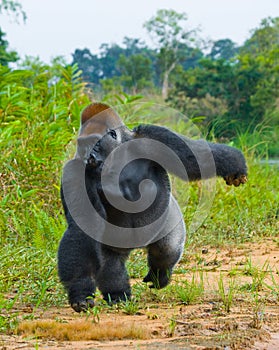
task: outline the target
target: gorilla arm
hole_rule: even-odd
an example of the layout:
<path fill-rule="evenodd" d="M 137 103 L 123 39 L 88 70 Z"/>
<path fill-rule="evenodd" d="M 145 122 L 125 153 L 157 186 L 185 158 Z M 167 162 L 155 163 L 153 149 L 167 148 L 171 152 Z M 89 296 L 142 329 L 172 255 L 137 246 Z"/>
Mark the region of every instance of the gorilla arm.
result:
<path fill-rule="evenodd" d="M 106 219 L 106 213 L 100 198 L 98 191 L 99 177 L 96 170 L 91 167 L 85 165 L 83 161 L 79 159 L 72 159 L 66 163 L 63 169 L 61 188 L 61 198 L 68 224 L 82 224 L 82 226 L 88 226 L 89 233 L 93 227 L 102 227 L 103 222 L 100 218 Z"/>
<path fill-rule="evenodd" d="M 242 153 L 238 149 L 222 144 L 208 142 L 204 140 L 192 140 L 181 135 L 173 132 L 167 128 L 153 125 L 140 125 L 133 130 L 136 138 L 149 138 L 161 142 L 175 152 L 183 164 L 186 169 L 179 169 L 178 167 L 171 167 L 166 170 L 183 179 L 191 181 L 209 178 L 216 176 L 223 177 L 227 185 L 232 185 L 237 186 L 247 181 L 247 168 L 245 159 Z M 185 177 L 185 170 L 187 174 Z"/>

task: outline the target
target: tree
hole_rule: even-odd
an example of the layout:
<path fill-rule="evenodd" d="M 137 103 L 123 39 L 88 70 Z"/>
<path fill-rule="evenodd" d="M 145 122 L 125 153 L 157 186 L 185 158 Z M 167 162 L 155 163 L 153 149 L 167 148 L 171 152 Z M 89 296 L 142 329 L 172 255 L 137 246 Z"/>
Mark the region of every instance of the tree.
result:
<path fill-rule="evenodd" d="M 186 28 L 187 15 L 184 13 L 178 13 L 173 10 L 162 9 L 157 11 L 157 14 L 145 23 L 144 26 L 148 32 L 151 38 L 156 43 L 158 54 L 158 63 L 160 67 L 162 75 L 162 95 L 165 100 L 168 96 L 169 82 L 169 78 L 170 74 L 181 61 L 186 59 L 187 53 L 186 51 L 182 49 L 182 45 L 185 44 L 191 47 L 196 35 L 196 30 L 190 30 Z"/>
<path fill-rule="evenodd" d="M 279 17 L 273 18 L 269 17 L 262 20 L 259 27 L 251 31 L 252 34 L 250 38 L 246 41 L 241 49 L 241 54 L 246 54 L 261 55 L 275 47 L 279 47 Z"/>
<path fill-rule="evenodd" d="M 101 45 L 100 50 L 100 54 L 99 58 L 101 63 L 103 75 L 102 73 L 102 79 L 107 79 L 111 78 L 115 76 L 120 76 L 120 73 L 117 67 L 117 62 L 120 56 L 120 55 L 125 53 L 125 49 L 124 49 L 120 46 L 119 45 L 114 43 L 110 44 L 105 43 Z"/>
<path fill-rule="evenodd" d="M 124 47 L 126 56 L 129 56 L 142 53 L 145 49 L 147 49 L 145 42 L 141 40 L 138 38 L 134 38 L 124 37 L 123 42 Z"/>
<path fill-rule="evenodd" d="M 15 18 L 16 23 L 21 16 L 22 18 L 25 23 L 26 17 L 27 19 L 26 14 L 23 9 L 21 4 L 17 1 L 7 0 L 0 0 L 0 14 L 6 13 L 10 16 L 14 16 Z M 5 39 L 6 34 L 3 32 L 1 28 L 0 29 L 0 64 L 4 66 L 7 66 L 9 62 L 16 62 L 19 58 L 17 53 L 14 51 L 8 51 L 8 43 Z"/>
<path fill-rule="evenodd" d="M 82 76 L 84 81 L 93 83 L 94 84 L 99 84 L 100 77 L 101 79 L 103 75 L 103 73 L 101 63 L 97 55 L 93 55 L 88 48 L 82 50 L 78 49 L 75 50 L 74 54 L 72 54 L 73 59 L 73 63 L 71 64 L 77 64 L 82 71 Z"/>
<path fill-rule="evenodd" d="M 152 65 L 151 67 L 152 62 L 149 58 L 142 54 L 135 54 L 128 57 L 122 54 L 119 59 L 117 63 L 118 68 L 122 75 L 121 79 L 125 86 L 133 90 L 133 93 L 137 93 L 140 90 L 150 86 L 152 83 Z"/>
<path fill-rule="evenodd" d="M 271 17 L 262 20 L 259 27 L 254 29 L 251 33 L 251 37 L 246 41 L 240 51 L 239 61 L 243 68 L 245 67 L 253 65 L 257 67 L 257 72 L 260 77 L 254 85 L 254 93 L 250 95 L 251 107 L 255 116 L 262 118 L 268 118 L 273 115 L 278 114 L 279 88 L 279 17 L 275 18 L 269 18 Z"/>
<path fill-rule="evenodd" d="M 222 39 L 220 40 L 214 41 L 212 46 L 211 51 L 208 57 L 214 60 L 219 59 L 223 59 L 228 60 L 234 57 L 235 57 L 239 50 L 235 43 L 230 39 Z"/>
<path fill-rule="evenodd" d="M 0 29 L 0 64 L 4 66 L 7 66 L 9 62 L 16 62 L 18 59 L 18 54 L 14 51 L 8 51 L 8 41 L 5 40 L 5 33 Z"/>
<path fill-rule="evenodd" d="M 152 85 L 152 69 L 154 69 L 155 55 L 154 50 L 149 49 L 144 42 L 139 39 L 125 37 L 122 46 L 114 43 L 110 44 L 105 43 L 101 45 L 99 55 L 92 54 L 89 49 L 76 49 L 73 55 L 73 64 L 78 64 L 78 65 L 82 71 L 84 81 L 92 83 L 99 86 L 106 86 L 106 88 L 113 86 L 115 84 L 124 86 L 135 90 Z"/>
<path fill-rule="evenodd" d="M 24 23 L 27 17 L 25 12 L 22 7 L 22 6 L 18 1 L 6 0 L 0 0 L 0 14 L 5 13 L 6 13 L 10 16 L 15 16 L 15 20 L 18 21 L 19 18 L 22 17 Z"/>
<path fill-rule="evenodd" d="M 188 69 L 197 67 L 199 63 L 199 62 L 204 56 L 203 52 L 198 48 L 196 47 L 191 47 L 185 44 L 181 44 L 180 47 L 180 49 L 183 53 L 184 59 L 183 56 L 180 63 L 184 70 L 188 70 Z"/>
<path fill-rule="evenodd" d="M 237 130 L 244 132 L 253 130 L 259 125 L 263 125 L 267 120 L 270 125 L 278 125 L 279 112 L 278 108 L 279 94 L 279 18 L 269 18 L 262 21 L 259 27 L 253 30 L 250 37 L 239 50 L 236 61 L 228 61 L 230 50 L 232 54 L 233 45 L 231 41 L 227 39 L 216 42 L 207 58 L 200 60 L 198 66 L 183 72 L 176 76 L 175 88 L 170 93 L 169 101 L 176 107 L 181 109 L 194 106 L 201 110 L 204 102 L 208 102 L 206 95 L 210 94 L 210 101 L 217 102 L 211 99 L 220 99 L 227 109 L 220 109 L 222 114 L 213 118 L 213 122 L 218 124 L 220 130 L 215 130 L 215 135 L 231 137 L 236 135 Z M 220 128 L 221 123 L 226 128 Z"/>

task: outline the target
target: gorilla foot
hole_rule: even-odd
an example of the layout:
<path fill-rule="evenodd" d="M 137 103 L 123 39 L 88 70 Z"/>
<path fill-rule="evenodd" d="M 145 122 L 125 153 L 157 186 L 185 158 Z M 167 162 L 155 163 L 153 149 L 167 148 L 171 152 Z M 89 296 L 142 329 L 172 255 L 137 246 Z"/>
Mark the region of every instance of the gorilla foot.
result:
<path fill-rule="evenodd" d="M 169 284 L 171 275 L 171 271 L 169 270 L 159 270 L 158 268 L 157 272 L 155 272 L 152 270 L 151 269 L 145 277 L 144 276 L 143 282 L 148 283 L 148 282 L 152 282 L 152 284 L 150 286 L 150 288 L 160 289 L 163 288 Z"/>
<path fill-rule="evenodd" d="M 81 312 L 85 312 L 89 309 L 94 307 L 94 300 L 90 297 L 91 298 L 82 299 L 78 301 L 72 302 L 70 303 L 72 308 L 77 312 L 79 313 Z"/>

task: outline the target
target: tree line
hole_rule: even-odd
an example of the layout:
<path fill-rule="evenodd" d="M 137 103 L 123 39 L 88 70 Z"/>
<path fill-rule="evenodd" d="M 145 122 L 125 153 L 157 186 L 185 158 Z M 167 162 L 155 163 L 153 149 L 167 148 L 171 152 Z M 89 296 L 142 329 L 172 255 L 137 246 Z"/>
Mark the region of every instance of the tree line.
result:
<path fill-rule="evenodd" d="M 276 153 L 278 148 L 279 102 L 279 18 L 269 18 L 263 19 L 258 27 L 251 31 L 250 36 L 242 46 L 238 46 L 229 38 L 222 39 L 209 43 L 203 41 L 200 37 L 197 29 L 188 29 L 187 24 L 187 15 L 170 10 L 159 10 L 156 15 L 144 24 L 155 44 L 153 48 L 148 47 L 141 39 L 124 38 L 122 45 L 114 43 L 101 45 L 99 54 L 95 55 L 91 53 L 89 49 L 77 49 L 73 54 L 73 60 L 82 70 L 84 80 L 97 90 L 108 91 L 123 90 L 129 93 L 144 93 L 152 91 L 160 91 L 164 99 L 172 106 L 180 110 L 188 117 L 197 119 L 207 130 L 208 134 L 212 133 L 218 137 L 233 137 L 243 131 L 252 133 L 260 124 L 263 132 L 267 132 L 265 125 L 269 129 L 272 153 Z"/>
<path fill-rule="evenodd" d="M 88 48 L 80 49 L 76 49 L 72 55 L 73 59 L 73 63 L 77 63 L 83 72 L 83 78 L 94 87 L 109 90 L 119 86 L 129 92 L 137 93 L 146 89 L 156 88 L 161 90 L 162 95 L 165 100 L 168 97 L 169 87 L 173 82 L 174 73 L 181 67 L 184 71 L 197 67 L 201 59 L 207 57 L 213 60 L 220 59 L 230 60 L 237 54 L 239 49 L 235 43 L 230 39 L 224 39 L 218 40 L 212 43 L 205 42 L 198 36 L 198 29 L 191 29 L 187 27 L 187 15 L 184 13 L 178 13 L 173 10 L 158 10 L 156 15 L 142 25 L 146 28 L 154 44 L 152 48 L 147 45 L 144 41 L 138 38 L 134 38 L 124 37 L 122 44 L 112 43 L 105 43 L 100 46 L 98 54 L 92 54 Z M 210 46 L 210 50 L 208 54 L 204 54 L 204 49 Z"/>
<path fill-rule="evenodd" d="M 160 95 L 169 104 L 197 122 L 207 132 L 208 136 L 232 138 L 241 133 L 252 134 L 260 125 L 261 133 L 268 133 L 272 155 L 278 153 L 279 117 L 279 17 L 263 19 L 257 28 L 251 31 L 250 36 L 242 46 L 238 46 L 231 39 L 226 38 L 211 42 L 203 40 L 198 28 L 189 28 L 187 14 L 163 9 L 143 24 L 153 42 L 153 47 L 148 46 L 142 39 L 125 37 L 122 43 L 105 43 L 101 45 L 98 54 L 92 54 L 88 48 L 78 48 L 72 54 L 71 65 L 80 67 L 83 80 L 95 94 L 118 93 Z M 8 50 L 8 43 L 5 39 L 5 33 L 0 30 L 0 64 L 6 66 L 19 58 L 16 52 Z M 23 66 L 34 70 L 34 61 L 26 59 Z M 21 8 L 9 9 L 26 18 Z M 19 4 L 13 1 L 5 1 L 6 4 Z M 4 10 L 2 1 L 0 12 Z"/>

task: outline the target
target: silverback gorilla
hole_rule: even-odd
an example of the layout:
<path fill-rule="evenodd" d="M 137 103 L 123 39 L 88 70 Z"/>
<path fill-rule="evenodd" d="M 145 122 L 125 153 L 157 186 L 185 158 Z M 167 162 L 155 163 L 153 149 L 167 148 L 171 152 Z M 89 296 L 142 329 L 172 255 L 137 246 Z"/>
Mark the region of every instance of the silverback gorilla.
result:
<path fill-rule="evenodd" d="M 151 288 L 163 288 L 169 283 L 173 268 L 182 255 L 185 238 L 185 228 L 181 212 L 171 192 L 168 171 L 188 182 L 218 176 L 223 177 L 227 185 L 239 186 L 247 181 L 247 169 L 244 157 L 240 151 L 227 145 L 210 143 L 203 140 L 192 140 L 163 127 L 152 125 L 140 125 L 132 130 L 128 129 L 114 110 L 102 103 L 93 103 L 84 110 L 81 117 L 81 126 L 77 142 L 77 150 L 74 158 L 66 163 L 63 170 L 61 190 L 61 197 L 68 227 L 61 240 L 58 252 L 58 270 L 60 279 L 66 289 L 71 307 L 79 313 L 94 305 L 94 294 L 97 286 L 108 303 L 113 303 L 128 299 L 132 295 L 125 263 L 132 249 L 143 246 L 147 249 L 149 270 L 143 281 L 149 283 Z"/>

